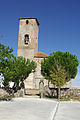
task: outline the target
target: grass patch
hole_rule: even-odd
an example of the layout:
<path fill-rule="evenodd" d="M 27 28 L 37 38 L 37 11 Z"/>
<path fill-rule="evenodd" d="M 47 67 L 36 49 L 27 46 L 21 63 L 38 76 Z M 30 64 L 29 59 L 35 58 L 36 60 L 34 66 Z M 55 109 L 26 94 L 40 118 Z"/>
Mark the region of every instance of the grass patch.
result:
<path fill-rule="evenodd" d="M 60 96 L 60 101 L 80 101 L 80 95 L 66 95 L 61 97 Z"/>
<path fill-rule="evenodd" d="M 12 96 L 7 94 L 3 95 L 5 96 L 0 96 L 0 101 L 4 100 L 7 101 L 12 99 Z"/>

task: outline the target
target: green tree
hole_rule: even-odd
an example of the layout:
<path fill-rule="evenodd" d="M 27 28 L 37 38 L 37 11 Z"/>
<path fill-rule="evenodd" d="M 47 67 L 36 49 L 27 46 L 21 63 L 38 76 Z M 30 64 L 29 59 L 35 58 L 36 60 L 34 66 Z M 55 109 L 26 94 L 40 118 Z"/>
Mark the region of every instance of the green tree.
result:
<path fill-rule="evenodd" d="M 77 56 L 73 55 L 68 52 L 64 52 L 58 51 L 54 53 L 50 53 L 52 54 L 46 59 L 44 57 L 44 59 L 41 63 L 41 72 L 44 77 L 48 80 L 52 82 L 51 83 L 57 86 L 58 88 L 58 97 L 61 95 L 59 95 L 60 93 L 60 87 L 62 87 L 62 86 L 73 78 L 75 78 L 75 77 L 77 73 L 77 68 L 79 64 L 79 62 L 77 58 Z"/>
<path fill-rule="evenodd" d="M 3 73 L 3 69 L 7 66 L 7 62 L 12 56 L 13 58 L 13 53 L 12 55 L 13 49 L 11 48 L 10 50 L 9 46 L 7 47 L 0 43 L 0 74 Z"/>
<path fill-rule="evenodd" d="M 55 69 L 50 72 L 51 74 L 50 73 L 51 81 L 50 79 L 51 83 L 52 84 L 56 85 L 56 86 L 58 89 L 58 99 L 60 99 L 60 86 L 61 88 L 64 84 L 65 86 L 67 73 L 66 71 L 62 66 L 58 65 L 57 64 L 56 69 L 54 68 Z"/>
<path fill-rule="evenodd" d="M 14 57 L 13 59 L 9 59 L 7 67 L 6 66 L 3 70 L 3 75 L 4 77 L 3 82 L 4 86 L 8 86 L 9 84 L 9 82 L 14 82 L 14 84 L 13 89 L 15 93 L 20 87 L 23 87 L 24 83 L 23 84 L 24 81 L 32 71 L 35 71 L 36 65 L 34 61 L 31 61 L 31 63 L 29 59 L 26 60 L 26 59 L 22 57 L 17 57 L 19 58 Z"/>
<path fill-rule="evenodd" d="M 5 46 L 2 44 L 0 44 L 0 74 L 2 74 L 4 78 L 3 81 L 3 83 L 5 87 L 9 86 L 9 82 L 14 82 L 14 84 L 13 89 L 15 93 L 20 87 L 23 87 L 23 82 L 33 70 L 34 73 L 36 67 L 36 63 L 33 61 L 29 62 L 31 61 L 28 59 L 26 60 L 25 58 L 21 57 L 17 57 L 16 59 L 15 55 L 14 57 L 12 53 L 13 49 L 9 49 L 11 48 Z"/>

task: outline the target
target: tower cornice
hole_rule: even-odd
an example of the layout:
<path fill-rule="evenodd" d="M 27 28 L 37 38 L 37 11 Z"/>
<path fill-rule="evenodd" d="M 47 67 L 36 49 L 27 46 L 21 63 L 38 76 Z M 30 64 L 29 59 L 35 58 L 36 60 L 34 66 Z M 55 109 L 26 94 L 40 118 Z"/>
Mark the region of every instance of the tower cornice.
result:
<path fill-rule="evenodd" d="M 37 18 L 33 17 L 26 17 L 22 18 L 19 18 L 19 20 L 26 19 L 35 19 L 37 23 L 38 27 L 39 26 L 39 22 L 38 22 Z"/>

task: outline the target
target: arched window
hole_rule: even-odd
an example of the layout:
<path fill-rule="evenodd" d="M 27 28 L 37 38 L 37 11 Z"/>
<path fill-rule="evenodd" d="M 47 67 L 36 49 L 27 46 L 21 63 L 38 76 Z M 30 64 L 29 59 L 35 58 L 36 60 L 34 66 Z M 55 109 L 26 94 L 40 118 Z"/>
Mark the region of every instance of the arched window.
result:
<path fill-rule="evenodd" d="M 26 24 L 30 23 L 28 22 L 30 21 L 26 20 Z"/>
<path fill-rule="evenodd" d="M 24 40 L 24 42 L 27 46 L 29 42 L 29 36 L 30 35 L 26 34 Z"/>

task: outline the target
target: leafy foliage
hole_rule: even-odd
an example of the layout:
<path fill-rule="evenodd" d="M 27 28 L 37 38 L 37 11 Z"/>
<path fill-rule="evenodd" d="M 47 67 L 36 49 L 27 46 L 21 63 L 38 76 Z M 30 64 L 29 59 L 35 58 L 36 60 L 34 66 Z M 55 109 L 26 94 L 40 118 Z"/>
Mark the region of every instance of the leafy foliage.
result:
<path fill-rule="evenodd" d="M 66 74 L 67 74 L 65 69 L 63 68 L 62 67 L 62 66 L 57 65 L 57 71 L 56 68 L 53 72 L 52 70 L 50 75 L 51 79 L 51 83 L 57 86 L 58 87 L 59 87 L 63 86 L 66 82 Z"/>
<path fill-rule="evenodd" d="M 14 82 L 14 84 L 13 89 L 17 89 L 15 88 L 19 87 L 19 84 L 23 86 L 23 82 L 33 70 L 34 73 L 36 66 L 36 65 L 34 61 L 29 62 L 31 61 L 28 59 L 26 60 L 25 58 L 21 57 L 20 57 L 15 58 L 17 57 L 13 56 L 12 52 L 13 50 L 8 47 L 4 46 L 5 45 L 0 44 L 0 73 L 2 73 L 4 78 L 3 81 L 4 86 L 9 86 L 9 82 Z"/>
<path fill-rule="evenodd" d="M 8 94 L 3 95 L 5 96 L 0 96 L 0 101 L 3 100 L 7 100 L 5 101 L 10 100 L 12 99 L 12 96 Z"/>
<path fill-rule="evenodd" d="M 7 61 L 12 57 L 13 57 L 12 51 L 13 51 L 12 47 L 10 50 L 9 46 L 7 47 L 0 43 L 0 75 L 3 71 L 3 67 L 4 69 L 7 65 Z"/>
<path fill-rule="evenodd" d="M 36 67 L 36 65 L 33 60 L 31 63 L 29 59 L 26 61 L 26 59 L 22 57 L 18 57 L 18 58 L 9 59 L 8 64 L 8 66 L 3 69 L 3 74 L 4 78 L 3 83 L 5 86 L 9 85 L 9 81 L 10 83 L 11 81 L 15 83 L 14 85 L 16 85 L 13 87 L 17 88 L 19 85 L 20 82 L 22 85 L 23 82 L 28 76 L 32 71 L 33 70 L 34 71 Z"/>
<path fill-rule="evenodd" d="M 44 79 L 48 79 L 50 82 L 58 87 L 58 92 L 57 96 L 58 94 L 58 99 L 60 99 L 60 89 L 62 86 L 73 78 L 75 78 L 75 77 L 77 73 L 77 67 L 79 64 L 79 60 L 78 62 L 77 56 L 73 55 L 68 52 L 64 53 L 66 52 L 56 51 L 58 52 L 52 53 L 51 54 L 47 59 L 43 58 L 45 59 L 41 62 L 41 71 L 42 75 L 46 78 Z"/>
<path fill-rule="evenodd" d="M 49 80 L 51 80 L 51 76 L 50 75 L 52 70 L 55 74 L 56 69 L 57 71 L 57 66 L 62 66 L 63 70 L 64 68 L 67 74 L 66 75 L 66 82 L 70 81 L 73 77 L 74 79 L 77 73 L 77 67 L 79 64 L 79 62 L 76 55 L 73 55 L 68 52 L 64 52 L 58 51 L 54 53 L 52 53 L 46 60 L 45 57 L 41 64 L 41 72 L 44 77 Z"/>

